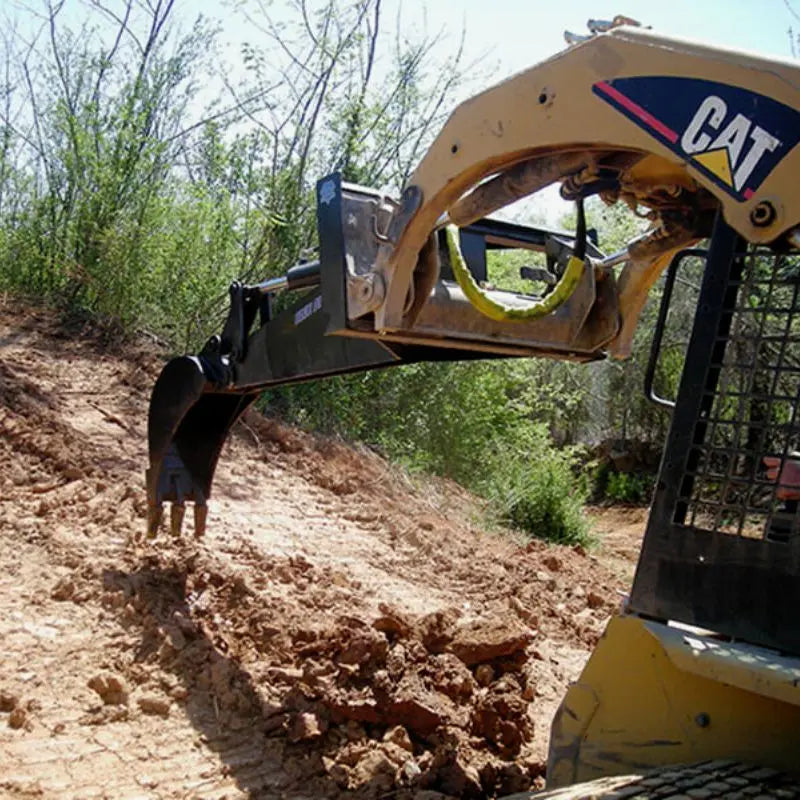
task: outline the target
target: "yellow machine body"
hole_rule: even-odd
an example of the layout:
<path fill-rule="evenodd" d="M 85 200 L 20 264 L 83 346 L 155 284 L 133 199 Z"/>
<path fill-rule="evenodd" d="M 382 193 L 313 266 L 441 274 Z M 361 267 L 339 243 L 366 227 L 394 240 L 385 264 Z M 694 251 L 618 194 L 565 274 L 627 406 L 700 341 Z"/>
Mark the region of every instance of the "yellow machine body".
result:
<path fill-rule="evenodd" d="M 422 199 L 412 213 L 397 208 L 387 228 L 395 233 L 380 245 L 370 278 L 381 285 L 368 306 L 352 308 L 353 314 L 374 313 L 374 329 L 384 334 L 411 329 L 423 300 L 410 304 L 413 285 L 430 289 L 436 276 L 426 276 L 422 249 L 443 218 L 463 226 L 566 176 L 586 183 L 605 166 L 617 164 L 624 153 L 632 158 L 620 171 L 621 198 L 627 202 L 653 206 L 657 191 L 684 192 L 677 205 L 689 199 L 696 207 L 719 206 L 727 223 L 750 243 L 772 242 L 800 223 L 800 198 L 793 183 L 800 167 L 800 151 L 789 137 L 774 137 L 747 116 L 748 101 L 740 108 L 715 93 L 720 86 L 767 99 L 789 110 L 800 109 L 800 69 L 796 62 L 765 58 L 666 37 L 637 28 L 621 27 L 572 47 L 466 101 L 455 110 L 409 180 Z M 693 239 L 688 233 L 669 247 L 668 237 L 661 252 L 631 259 L 618 279 L 619 330 L 606 350 L 622 358 L 630 353 L 630 340 L 648 292 L 676 250 Z M 704 83 L 709 89 L 678 129 L 670 130 L 645 107 L 621 95 L 614 82 L 655 77 Z M 763 166 L 773 159 L 772 169 L 753 192 L 737 183 L 755 159 Z M 653 103 L 671 104 L 668 94 Z"/>
<path fill-rule="evenodd" d="M 705 634 L 629 615 L 612 618 L 577 682 L 570 687 L 553 721 L 548 766 L 548 789 L 611 775 L 639 773 L 656 767 L 718 759 L 733 759 L 797 773 L 800 764 L 800 658 L 780 656 L 768 649 L 723 641 Z"/>

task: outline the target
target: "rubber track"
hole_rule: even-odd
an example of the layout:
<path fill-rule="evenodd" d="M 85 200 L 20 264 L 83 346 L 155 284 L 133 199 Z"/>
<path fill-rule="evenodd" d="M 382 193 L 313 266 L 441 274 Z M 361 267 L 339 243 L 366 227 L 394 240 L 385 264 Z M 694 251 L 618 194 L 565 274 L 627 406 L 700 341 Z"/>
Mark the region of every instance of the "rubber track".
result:
<path fill-rule="evenodd" d="M 691 765 L 663 768 L 641 775 L 620 776 L 605 778 L 560 789 L 536 793 L 515 794 L 503 800 L 606 800 L 650 800 L 655 797 L 661 800 L 714 800 L 718 798 L 728 800 L 790 800 L 800 797 L 800 778 L 787 775 L 776 770 L 732 761 L 714 760 Z"/>

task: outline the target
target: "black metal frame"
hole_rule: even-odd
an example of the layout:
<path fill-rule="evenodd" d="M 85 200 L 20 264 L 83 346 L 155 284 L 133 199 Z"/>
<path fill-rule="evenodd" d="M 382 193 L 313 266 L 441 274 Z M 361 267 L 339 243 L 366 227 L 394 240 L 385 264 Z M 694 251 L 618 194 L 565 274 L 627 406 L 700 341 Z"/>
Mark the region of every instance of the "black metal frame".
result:
<path fill-rule="evenodd" d="M 800 317 L 797 277 L 782 277 L 775 267 L 781 257 L 771 253 L 747 252 L 736 233 L 719 217 L 713 233 L 690 342 L 631 597 L 631 609 L 640 614 L 692 624 L 733 637 L 800 654 L 800 625 L 796 622 L 800 600 L 800 541 L 795 510 L 777 502 L 775 484 L 764 475 L 763 456 L 772 455 L 787 459 L 790 442 L 800 434 L 797 416 L 800 368 L 786 365 L 787 343 L 800 340 L 792 331 L 792 320 Z M 793 405 L 787 422 L 772 422 L 777 402 Z M 778 356 L 764 365 L 761 349 L 765 341 L 777 348 Z M 770 336 L 764 326 L 768 316 L 784 327 Z M 741 364 L 736 347 L 751 350 L 753 359 Z M 763 402 L 765 416 L 755 423 L 754 407 Z M 777 453 L 769 442 L 778 432 L 782 445 Z M 754 279 L 758 269 L 768 269 L 762 281 Z M 747 338 L 743 335 L 741 321 L 747 320 Z M 778 385 L 792 383 L 791 392 Z M 742 443 L 743 429 L 747 430 L 747 441 Z M 758 379 L 770 385 L 757 387 Z"/>
<path fill-rule="evenodd" d="M 651 342 L 651 347 L 644 379 L 644 391 L 647 399 L 658 406 L 671 411 L 675 406 L 675 402 L 657 395 L 654 387 L 655 375 L 660 354 L 663 336 L 665 330 L 674 288 L 678 273 L 685 260 L 700 256 L 706 259 L 708 251 L 701 249 L 684 249 L 672 259 L 665 276 L 660 306 Z"/>

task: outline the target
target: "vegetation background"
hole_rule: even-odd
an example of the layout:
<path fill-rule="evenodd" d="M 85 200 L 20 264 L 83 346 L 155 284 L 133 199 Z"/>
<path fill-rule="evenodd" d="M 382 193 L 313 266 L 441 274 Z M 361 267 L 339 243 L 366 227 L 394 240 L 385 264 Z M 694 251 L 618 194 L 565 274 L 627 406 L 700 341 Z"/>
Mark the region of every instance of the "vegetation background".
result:
<path fill-rule="evenodd" d="M 312 186 L 319 177 L 337 169 L 349 180 L 397 193 L 451 109 L 471 67 L 462 47 L 449 45 L 437 34 L 406 35 L 384 12 L 381 0 L 294 0 L 277 20 L 263 2 L 243 6 L 254 38 L 241 46 L 245 73 L 234 81 L 218 70 L 219 26 L 200 15 L 189 28 L 177 23 L 175 0 L 87 0 L 79 24 L 66 15 L 64 1 L 44 0 L 30 9 L 32 25 L 6 27 L 0 46 L 0 291 L 88 318 L 107 329 L 110 340 L 144 330 L 178 353 L 198 347 L 224 320 L 228 282 L 276 276 L 316 247 Z M 569 543 L 588 540 L 580 508 L 588 495 L 620 501 L 647 501 L 648 473 L 669 421 L 644 399 L 641 384 L 659 291 L 645 311 L 630 361 L 577 366 L 541 360 L 411 366 L 272 391 L 264 399 L 263 410 L 321 431 L 365 442 L 412 470 L 448 475 L 487 498 L 491 515 L 534 534 Z M 665 396 L 675 392 L 692 302 L 690 285 L 686 300 L 675 302 L 676 325 L 659 364 L 656 385 Z M 597 202 L 589 211 L 605 251 L 617 249 L 640 229 L 640 220 Z M 493 282 L 514 282 L 519 264 L 513 253 L 490 264 Z M 626 469 L 616 469 L 610 451 L 629 454 Z M 207 86 L 219 86 L 218 96 L 209 101 Z"/>

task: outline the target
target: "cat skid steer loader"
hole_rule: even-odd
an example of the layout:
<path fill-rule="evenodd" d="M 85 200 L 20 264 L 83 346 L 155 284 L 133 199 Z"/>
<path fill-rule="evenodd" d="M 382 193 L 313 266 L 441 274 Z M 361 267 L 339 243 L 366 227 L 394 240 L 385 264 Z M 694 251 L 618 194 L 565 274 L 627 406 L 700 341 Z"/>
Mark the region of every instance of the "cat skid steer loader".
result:
<path fill-rule="evenodd" d="M 665 38 L 629 25 L 602 31 L 458 106 L 397 199 L 344 181 L 335 173 L 317 183 L 319 260 L 290 268 L 284 277 L 249 286 L 231 285 L 228 322 L 199 354 L 169 361 L 154 387 L 149 417 L 148 530 L 154 536 L 168 501 L 173 535 L 179 534 L 187 501 L 194 504 L 195 535 L 202 535 L 216 462 L 230 427 L 266 386 L 415 362 L 506 357 L 544 357 L 583 361 L 628 355 L 637 321 L 651 286 L 665 273 L 662 307 L 654 337 L 646 391 L 672 415 L 634 584 L 621 614 L 613 619 L 580 678 L 568 691 L 553 724 L 547 786 L 553 797 L 800 797 L 800 519 L 796 502 L 764 470 L 765 458 L 785 466 L 800 443 L 800 68 L 797 64 Z M 674 283 L 689 260 L 702 265 L 696 311 L 677 397 L 667 402 L 653 393 L 654 366 Z M 491 213 L 554 182 L 579 211 L 574 236 L 491 220 Z M 619 253 L 604 256 L 588 238 L 581 203 L 592 194 L 648 217 L 650 230 Z M 546 267 L 522 269 L 539 292 L 509 292 L 487 285 L 487 250 L 512 247 L 546 254 Z M 277 292 L 301 290 L 296 306 L 274 315 L 272 300 Z M 659 769 L 643 779 L 611 777 Z"/>

